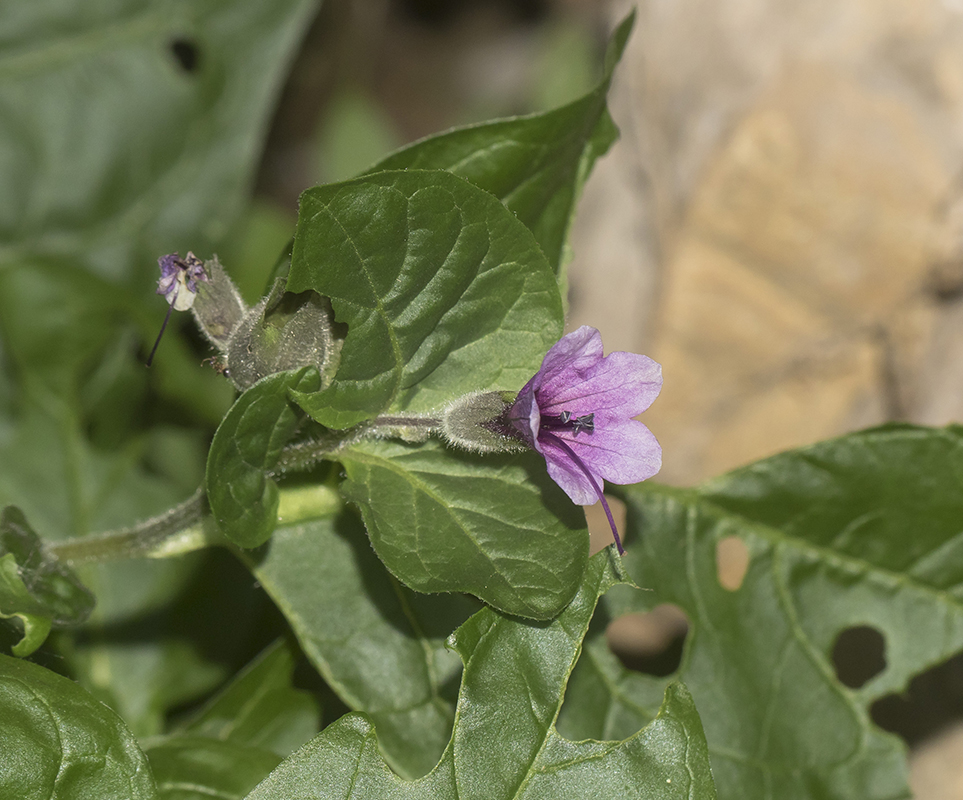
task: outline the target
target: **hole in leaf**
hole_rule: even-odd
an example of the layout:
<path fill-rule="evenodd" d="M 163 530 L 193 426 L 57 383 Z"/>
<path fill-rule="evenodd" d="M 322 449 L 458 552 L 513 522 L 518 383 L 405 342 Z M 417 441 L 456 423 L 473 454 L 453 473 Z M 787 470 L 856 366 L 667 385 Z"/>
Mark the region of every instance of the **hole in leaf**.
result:
<path fill-rule="evenodd" d="M 832 658 L 837 677 L 848 688 L 858 689 L 886 668 L 885 651 L 885 639 L 877 629 L 869 626 L 856 626 L 841 631 L 833 647 Z"/>
<path fill-rule="evenodd" d="M 911 746 L 915 745 L 963 719 L 963 655 L 958 655 L 916 676 L 909 683 L 906 691 L 898 695 L 886 695 L 871 705 L 870 711 L 873 721 L 882 728 L 901 737 Z"/>
<path fill-rule="evenodd" d="M 720 540 L 716 546 L 717 577 L 723 589 L 734 592 L 740 588 L 747 572 L 750 560 L 750 556 L 748 548 L 743 540 L 737 536 L 729 536 Z"/>
<path fill-rule="evenodd" d="M 607 627 L 606 634 L 609 647 L 627 669 L 659 677 L 671 675 L 678 670 L 682 657 L 685 639 L 689 628 L 688 618 L 682 609 L 672 604 L 663 604 L 646 613 L 629 614 L 616 619 Z"/>
<path fill-rule="evenodd" d="M 196 72 L 199 66 L 200 54 L 199 48 L 195 42 L 186 38 L 176 38 L 169 45 L 170 50 L 179 65 L 185 72 L 192 73 Z"/>

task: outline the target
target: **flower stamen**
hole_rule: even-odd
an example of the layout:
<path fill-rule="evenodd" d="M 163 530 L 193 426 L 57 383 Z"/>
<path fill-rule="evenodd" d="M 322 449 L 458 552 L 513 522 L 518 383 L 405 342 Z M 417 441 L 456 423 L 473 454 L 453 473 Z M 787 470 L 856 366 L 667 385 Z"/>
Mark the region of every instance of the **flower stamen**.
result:
<path fill-rule="evenodd" d="M 589 433 L 594 432 L 594 412 L 573 418 L 572 412 L 564 410 L 557 415 L 541 415 L 540 420 L 541 426 L 556 430 L 571 430 L 576 434 L 581 431 Z"/>

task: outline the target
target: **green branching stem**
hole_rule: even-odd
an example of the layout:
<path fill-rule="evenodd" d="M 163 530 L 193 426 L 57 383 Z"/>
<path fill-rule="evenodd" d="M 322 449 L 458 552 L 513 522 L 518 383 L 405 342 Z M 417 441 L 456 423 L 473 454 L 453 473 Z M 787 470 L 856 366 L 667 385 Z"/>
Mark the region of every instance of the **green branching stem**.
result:
<path fill-rule="evenodd" d="M 198 549 L 229 544 L 228 539 L 219 533 L 210 515 L 203 485 L 187 500 L 162 514 L 128 528 L 91 535 L 49 545 L 49 552 L 59 559 L 74 564 L 140 558 L 163 558 L 179 556 Z M 387 415 L 378 417 L 346 431 L 326 431 L 313 438 L 288 445 L 283 449 L 271 473 L 274 477 L 289 472 L 305 472 L 324 460 L 329 460 L 345 447 L 366 438 L 398 438 L 408 441 L 424 441 L 441 423 L 433 417 L 406 415 Z"/>
<path fill-rule="evenodd" d="M 213 544 L 217 536 L 211 525 L 205 524 L 208 509 L 205 491 L 200 487 L 189 499 L 160 515 L 147 520 L 129 528 L 87 536 L 49 545 L 50 552 L 58 558 L 71 563 L 97 562 L 142 557 L 162 557 L 176 555 Z M 175 536 L 179 545 L 174 547 Z"/>

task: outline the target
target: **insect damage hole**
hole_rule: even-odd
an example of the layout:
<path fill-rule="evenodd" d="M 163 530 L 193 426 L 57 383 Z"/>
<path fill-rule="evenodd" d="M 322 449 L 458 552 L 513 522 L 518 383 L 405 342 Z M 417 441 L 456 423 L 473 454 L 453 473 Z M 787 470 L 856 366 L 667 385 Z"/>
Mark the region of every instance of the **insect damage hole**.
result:
<path fill-rule="evenodd" d="M 734 592 L 740 588 L 747 572 L 750 560 L 750 556 L 748 548 L 743 540 L 737 536 L 727 536 L 719 541 L 716 546 L 716 560 L 718 580 L 723 589 Z"/>
<path fill-rule="evenodd" d="M 177 37 L 172 40 L 169 45 L 169 50 L 180 67 L 187 73 L 194 73 L 199 69 L 200 51 L 196 42 L 191 39 L 184 37 Z"/>
<path fill-rule="evenodd" d="M 606 634 L 609 647 L 627 669 L 659 677 L 666 677 L 676 672 L 679 668 L 689 627 L 688 617 L 680 607 L 672 604 L 663 604 L 646 613 L 627 614 L 614 620 L 609 624 Z"/>
<path fill-rule="evenodd" d="M 885 651 L 885 638 L 875 627 L 860 625 L 841 630 L 832 649 L 832 660 L 836 675 L 840 682 L 852 689 L 860 688 L 886 668 Z"/>

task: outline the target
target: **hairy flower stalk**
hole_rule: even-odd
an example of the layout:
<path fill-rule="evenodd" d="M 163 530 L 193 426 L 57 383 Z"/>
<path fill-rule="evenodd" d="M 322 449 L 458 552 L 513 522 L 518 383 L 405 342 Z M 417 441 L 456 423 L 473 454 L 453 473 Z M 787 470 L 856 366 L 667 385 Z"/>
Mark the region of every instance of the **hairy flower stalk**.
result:
<path fill-rule="evenodd" d="M 169 305 L 166 315 L 146 363 L 149 368 L 171 316 L 172 310 L 183 311 L 191 308 L 197 295 L 198 281 L 210 281 L 202 262 L 191 251 L 183 259 L 176 253 L 165 255 L 158 259 L 161 275 L 156 293 L 164 296 Z"/>
<path fill-rule="evenodd" d="M 616 524 L 602 490 L 603 480 L 619 484 L 637 483 L 655 475 L 661 467 L 661 447 L 646 426 L 632 418 L 647 409 L 659 394 L 662 384 L 661 365 L 646 356 L 616 351 L 604 357 L 601 336 L 596 329 L 584 326 L 560 339 L 547 353 L 538 372 L 523 388 L 502 417 L 517 438 L 545 457 L 548 473 L 576 504 L 586 505 L 601 501 L 620 554 L 624 552 Z"/>

